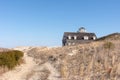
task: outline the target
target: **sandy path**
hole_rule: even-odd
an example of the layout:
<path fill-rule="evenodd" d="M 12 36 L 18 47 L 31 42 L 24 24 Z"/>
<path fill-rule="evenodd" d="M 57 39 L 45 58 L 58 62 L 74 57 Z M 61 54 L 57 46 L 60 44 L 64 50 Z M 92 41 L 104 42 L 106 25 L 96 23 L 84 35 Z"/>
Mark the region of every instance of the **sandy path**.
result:
<path fill-rule="evenodd" d="M 25 61 L 25 63 L 20 65 L 20 66 L 17 67 L 13 70 L 7 72 L 0 76 L 0 80 L 26 80 L 26 76 L 32 72 L 33 71 L 37 69 L 38 68 L 40 68 L 40 70 L 45 68 L 49 70 L 50 72 L 50 74 L 48 78 L 50 80 L 60 80 L 59 76 L 60 78 L 60 76 L 59 72 L 53 67 L 53 65 L 48 62 L 47 62 L 42 65 L 38 66 L 35 62 L 31 56 L 30 58 L 27 54 L 28 49 L 29 51 L 29 46 L 28 48 L 24 47 L 26 48 L 15 48 L 15 50 L 25 51 L 24 52 L 24 57 L 23 57 Z M 31 76 L 31 79 L 29 80 L 35 80 L 34 77 L 32 78 Z M 40 77 L 35 75 L 35 73 L 33 76 L 38 77 Z"/>
<path fill-rule="evenodd" d="M 33 58 L 28 56 L 27 53 L 24 53 L 24 56 L 25 64 L 22 64 L 21 66 L 14 68 L 16 69 L 5 73 L 1 76 L 0 75 L 0 80 L 26 80 L 24 79 L 28 72 L 29 73 L 31 71 L 36 64 L 35 63 L 33 60 Z"/>

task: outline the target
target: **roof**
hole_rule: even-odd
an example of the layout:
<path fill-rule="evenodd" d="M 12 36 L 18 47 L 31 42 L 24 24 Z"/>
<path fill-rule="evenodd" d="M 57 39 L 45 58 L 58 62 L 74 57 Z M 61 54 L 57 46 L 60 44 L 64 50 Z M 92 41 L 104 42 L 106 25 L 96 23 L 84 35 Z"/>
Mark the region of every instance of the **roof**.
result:
<path fill-rule="evenodd" d="M 64 32 L 64 36 L 70 36 L 68 35 L 73 36 L 96 36 L 95 33 L 85 33 L 73 32 Z"/>

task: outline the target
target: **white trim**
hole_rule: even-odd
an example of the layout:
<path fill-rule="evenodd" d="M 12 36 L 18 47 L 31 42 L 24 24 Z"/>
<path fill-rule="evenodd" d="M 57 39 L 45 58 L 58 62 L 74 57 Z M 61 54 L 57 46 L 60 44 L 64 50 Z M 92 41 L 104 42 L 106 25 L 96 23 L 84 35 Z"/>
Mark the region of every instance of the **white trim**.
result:
<path fill-rule="evenodd" d="M 69 34 L 68 39 L 71 39 L 71 36 Z"/>
<path fill-rule="evenodd" d="M 84 36 L 84 40 L 88 40 L 88 36 Z"/>
<path fill-rule="evenodd" d="M 93 36 L 93 40 L 97 39 L 95 38 L 97 37 Z"/>
<path fill-rule="evenodd" d="M 77 36 L 74 36 L 74 40 L 78 39 L 77 38 Z"/>

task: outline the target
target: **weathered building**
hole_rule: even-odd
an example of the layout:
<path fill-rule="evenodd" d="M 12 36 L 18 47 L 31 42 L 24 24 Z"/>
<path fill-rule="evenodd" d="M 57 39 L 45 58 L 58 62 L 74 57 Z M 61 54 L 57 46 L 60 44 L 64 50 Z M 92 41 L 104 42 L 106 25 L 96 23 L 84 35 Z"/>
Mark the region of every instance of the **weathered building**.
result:
<path fill-rule="evenodd" d="M 64 32 L 64 33 L 62 41 L 62 45 L 65 46 L 70 45 L 74 45 L 84 43 L 86 43 L 96 40 L 97 38 L 95 34 L 96 33 L 90 33 L 86 32 L 85 28 L 83 27 L 82 27 L 76 32 Z"/>

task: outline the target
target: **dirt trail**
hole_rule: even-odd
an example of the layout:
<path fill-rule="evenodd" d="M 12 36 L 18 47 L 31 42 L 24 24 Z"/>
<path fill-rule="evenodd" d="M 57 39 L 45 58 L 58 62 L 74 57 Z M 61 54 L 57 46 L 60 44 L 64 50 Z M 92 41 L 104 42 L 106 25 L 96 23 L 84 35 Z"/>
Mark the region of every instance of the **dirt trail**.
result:
<path fill-rule="evenodd" d="M 45 68 L 50 71 L 50 73 L 48 77 L 49 80 L 61 80 L 59 78 L 60 74 L 59 73 L 53 66 L 53 65 L 48 62 L 47 62 L 42 65 L 40 65 L 36 64 L 36 63 L 33 59 L 35 58 L 28 56 L 27 52 L 28 50 L 28 48 L 24 49 L 26 48 L 15 48 L 15 50 L 17 50 L 24 51 L 24 55 L 23 59 L 25 60 L 25 63 L 20 65 L 20 66 L 17 67 L 13 70 L 7 72 L 0 76 L 0 80 L 26 80 L 26 76 L 29 74 L 31 74 L 31 72 L 38 68 L 44 69 Z M 33 76 L 35 76 L 28 79 L 33 80 L 34 80 L 34 77 L 36 77 L 41 78 L 38 76 L 35 75 L 37 74 L 33 74 Z"/>

